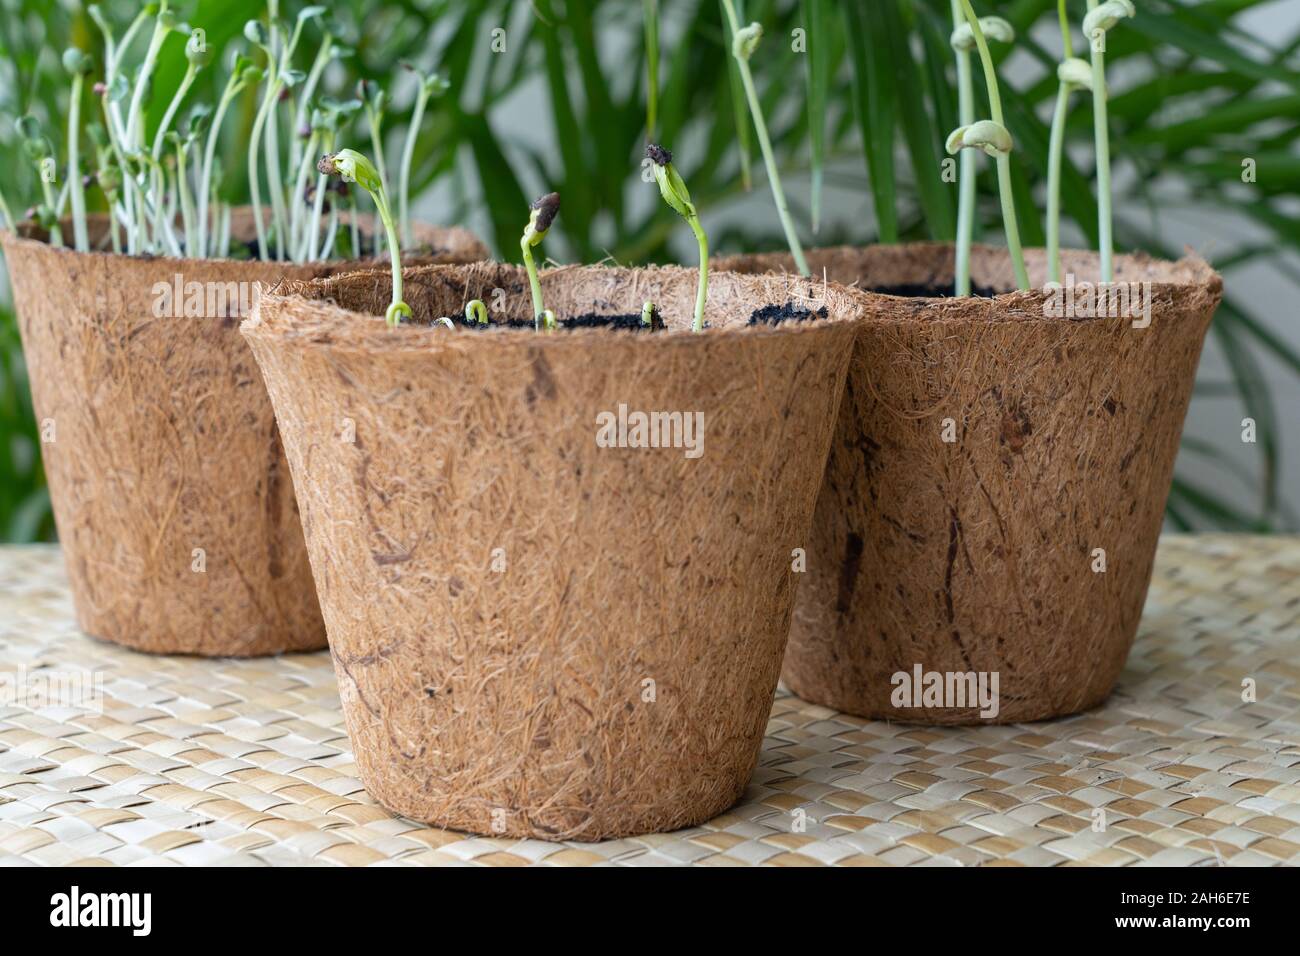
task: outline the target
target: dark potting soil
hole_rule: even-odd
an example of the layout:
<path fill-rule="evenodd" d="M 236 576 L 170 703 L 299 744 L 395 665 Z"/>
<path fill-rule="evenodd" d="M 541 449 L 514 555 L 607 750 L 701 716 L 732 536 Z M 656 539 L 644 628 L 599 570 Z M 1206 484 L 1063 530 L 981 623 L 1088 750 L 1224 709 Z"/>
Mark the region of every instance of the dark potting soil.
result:
<path fill-rule="evenodd" d="M 812 310 L 799 306 L 792 302 L 788 302 L 783 305 L 771 304 L 753 311 L 748 322 L 749 326 L 762 325 L 778 326 L 787 321 L 814 321 L 828 316 L 828 309 L 824 306 L 817 310 Z"/>
<path fill-rule="evenodd" d="M 894 285 L 871 285 L 862 287 L 866 291 L 887 295 L 891 295 L 903 297 L 919 297 L 934 298 L 953 297 L 954 293 L 952 285 L 940 285 L 920 283 L 906 283 Z M 1000 293 L 995 288 L 986 286 L 972 286 L 972 295 L 980 297 L 993 297 Z"/>
<path fill-rule="evenodd" d="M 559 329 L 564 330 L 607 328 L 624 331 L 639 332 L 648 332 L 652 330 L 642 324 L 641 312 L 627 314 L 607 315 L 592 313 L 558 319 Z M 503 320 L 492 318 L 485 324 L 470 321 L 462 314 L 454 318 L 457 326 L 475 331 L 483 331 L 493 328 L 534 329 L 535 323 L 530 319 L 509 319 Z M 413 320 L 411 324 L 428 326 L 435 323 L 425 320 Z M 658 325 L 654 331 L 662 330 L 662 325 Z"/>

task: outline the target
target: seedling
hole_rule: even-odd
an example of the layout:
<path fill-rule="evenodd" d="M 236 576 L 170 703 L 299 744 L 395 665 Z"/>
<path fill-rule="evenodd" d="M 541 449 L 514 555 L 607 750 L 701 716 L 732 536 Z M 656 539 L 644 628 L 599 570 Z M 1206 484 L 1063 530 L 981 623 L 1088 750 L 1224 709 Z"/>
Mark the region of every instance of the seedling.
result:
<path fill-rule="evenodd" d="M 392 301 L 386 312 L 386 320 L 391 327 L 397 325 L 403 316 L 412 316 L 411 308 L 403 301 L 402 276 L 400 260 L 400 248 L 386 192 L 377 168 L 363 155 L 354 150 L 345 148 L 334 154 L 322 156 L 318 164 L 318 170 L 325 175 L 340 175 L 345 181 L 357 183 L 371 195 L 387 235 L 392 273 Z"/>
<path fill-rule="evenodd" d="M 973 234 L 976 179 L 974 151 L 961 151 L 960 156 L 959 195 L 957 229 L 957 247 L 955 269 L 955 295 L 970 295 L 970 250 Z M 958 80 L 958 103 L 959 123 L 964 127 L 976 123 L 971 63 L 971 51 L 976 47 L 974 34 L 962 11 L 960 0 L 952 0 L 953 32 L 949 41 L 955 52 Z M 1014 38 L 1014 30 L 1006 21 L 996 17 L 985 17 L 979 21 L 987 37 L 1010 43 Z"/>
<path fill-rule="evenodd" d="M 541 288 L 532 251 L 544 238 L 559 211 L 560 197 L 558 193 L 552 192 L 536 199 L 530 206 L 530 217 L 520 242 L 522 256 L 529 280 L 534 309 L 535 329 L 553 331 L 556 326 L 555 314 L 544 307 Z"/>
<path fill-rule="evenodd" d="M 1111 282 L 1113 278 L 1113 230 L 1107 102 L 1104 61 L 1106 33 L 1122 19 L 1135 16 L 1135 8 L 1131 0 L 1109 0 L 1099 5 L 1097 0 L 1087 0 L 1088 11 L 1083 22 L 1083 32 L 1090 39 L 1095 148 L 1096 152 L 1100 278 L 1102 282 Z"/>
<path fill-rule="evenodd" d="M 757 91 L 749 65 L 749 60 L 761 41 L 763 33 L 761 25 L 755 21 L 741 29 L 733 0 L 722 0 L 732 34 L 731 51 L 739 69 L 755 130 L 763 156 L 775 204 L 796 267 L 801 275 L 808 276 L 810 272 L 788 208 Z"/>
<path fill-rule="evenodd" d="M 402 156 L 399 183 L 399 213 L 402 239 L 408 249 L 414 245 L 409 216 L 409 195 L 410 175 L 419 129 L 428 101 L 431 97 L 440 96 L 448 90 L 450 85 L 446 79 L 437 73 L 426 76 L 421 75 L 410 124 L 407 130 Z M 414 67 L 407 65 L 407 69 L 418 74 Z"/>
<path fill-rule="evenodd" d="M 54 156 L 53 147 L 48 138 L 43 134 L 39 120 L 30 114 L 23 117 L 18 121 L 17 128 L 24 141 L 24 151 L 35 166 L 40 180 L 44 199 L 43 207 L 38 207 L 38 219 L 44 227 L 48 229 L 51 245 L 58 247 L 63 245 L 61 232 L 58 221 L 58 212 L 59 204 L 54 192 L 52 183 L 46 172 L 49 168 Z M 48 213 L 43 220 L 40 214 L 41 209 Z"/>
<path fill-rule="evenodd" d="M 651 301 L 647 300 L 643 305 L 641 317 L 641 326 L 651 332 L 661 330 L 665 327 L 664 322 L 656 305 Z"/>
<path fill-rule="evenodd" d="M 1009 158 L 1014 142 L 1005 125 L 996 72 L 984 31 L 985 22 L 1009 39 L 1013 36 L 1009 24 L 994 18 L 986 18 L 984 22 L 977 18 L 969 0 L 959 0 L 970 34 L 979 54 L 985 77 L 992 118 L 963 124 L 951 133 L 946 144 L 947 152 L 954 154 L 963 149 L 979 149 L 995 159 L 1007 243 L 1019 289 L 1028 291 L 1029 283 L 1020 241 L 1012 188 Z M 969 280 L 969 236 L 959 236 L 959 273 L 963 272 L 962 261 L 967 284 Z M 954 31 L 952 43 L 956 47 L 965 42 L 965 34 L 959 25 Z"/>
<path fill-rule="evenodd" d="M 89 246 L 85 214 L 85 202 L 79 156 L 80 109 L 85 77 L 91 72 L 92 64 L 91 58 L 74 46 L 63 53 L 63 65 L 71 77 L 67 143 L 68 161 L 67 181 L 69 185 L 72 209 L 75 247 L 80 252 L 88 251 Z"/>
<path fill-rule="evenodd" d="M 647 156 L 652 160 L 654 172 L 661 194 L 668 205 L 684 218 L 696 237 L 699 249 L 699 281 L 692 329 L 696 332 L 703 331 L 704 313 L 707 297 L 708 269 L 708 242 L 697 212 L 685 183 L 673 165 L 671 151 L 661 146 L 651 143 L 646 150 Z"/>
<path fill-rule="evenodd" d="M 245 168 L 257 239 L 254 254 L 266 259 L 302 261 L 333 256 L 341 216 L 333 203 L 325 220 L 324 189 L 312 197 L 309 186 L 317 151 L 334 152 L 336 135 L 347 126 L 361 101 L 346 107 L 315 96 L 330 62 L 350 52 L 340 44 L 322 6 L 306 6 L 291 23 L 281 22 L 277 0 L 268 3 L 269 17 L 244 24 L 244 37 L 261 63 L 237 52 L 228 62 L 230 71 L 214 109 L 202 104 L 191 110 L 189 123 L 178 123 L 201 72 L 213 59 L 201 31 L 193 31 L 173 13 L 174 0 L 157 0 L 143 4 L 125 32 L 117 36 L 99 5 L 86 8 L 103 39 L 104 76 L 92 87 L 102 109 L 102 127 L 91 126 L 96 146 L 94 178 L 107 200 L 110 239 L 116 252 L 202 257 L 229 254 L 231 209 L 222 199 L 218 143 L 229 112 L 247 91 L 259 89 L 247 138 Z M 52 224 L 50 243 L 62 243 L 58 220 L 69 201 L 76 248 L 89 249 L 80 142 L 84 86 L 93 66 L 89 55 L 73 48 L 64 55 L 70 88 L 64 181 L 60 191 L 51 165 L 56 153 L 33 120 L 19 124 L 28 156 L 40 167 L 42 199 L 38 213 Z M 157 128 L 146 131 L 146 118 L 159 65 L 174 34 L 185 34 L 186 69 L 168 99 Z M 367 117 L 379 162 L 375 167 L 388 195 L 378 134 L 386 97 L 377 85 L 366 86 Z M 306 75 L 293 66 L 311 21 L 320 21 L 321 41 Z M 420 96 L 437 95 L 441 81 L 429 76 Z M 407 152 L 412 154 L 420 123 L 418 115 L 408 133 Z M 280 146 L 281 126 L 303 135 L 294 135 L 285 149 Z M 356 231 L 351 254 L 361 254 Z M 9 218 L 2 194 L 0 212 Z M 379 249 L 385 233 L 376 228 Z M 236 254 L 245 254 L 245 245 L 236 244 Z"/>
<path fill-rule="evenodd" d="M 1058 0 L 1058 18 L 1062 37 L 1063 59 L 1057 70 L 1059 85 L 1053 116 L 1049 144 L 1047 192 L 1046 202 L 1047 214 L 1046 230 L 1048 281 L 1059 283 L 1061 278 L 1060 245 L 1060 182 L 1063 157 L 1065 129 L 1071 93 L 1077 89 L 1092 89 L 1092 70 L 1088 63 L 1074 56 L 1065 0 Z"/>
<path fill-rule="evenodd" d="M 466 304 L 464 315 L 467 322 L 471 324 L 487 325 L 489 320 L 488 311 L 486 306 L 480 299 L 475 299 Z"/>

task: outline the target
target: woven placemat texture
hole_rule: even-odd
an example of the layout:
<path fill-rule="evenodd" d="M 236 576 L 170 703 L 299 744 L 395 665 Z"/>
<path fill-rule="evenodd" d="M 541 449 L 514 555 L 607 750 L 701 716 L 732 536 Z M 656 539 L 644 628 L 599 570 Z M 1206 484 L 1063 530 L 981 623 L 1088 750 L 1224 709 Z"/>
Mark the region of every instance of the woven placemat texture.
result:
<path fill-rule="evenodd" d="M 760 765 L 740 805 L 706 825 L 685 831 L 589 845 L 488 839 L 435 829 L 393 816 L 370 799 L 356 778 L 327 653 L 244 661 L 147 656 L 84 637 L 75 628 L 59 551 L 52 547 L 0 547 L 0 864 L 825 865 L 1300 865 L 1300 538 L 1192 536 L 1163 538 L 1143 625 L 1118 690 L 1104 707 L 1076 717 L 1035 724 L 930 729 L 847 717 L 781 692 L 774 703 Z M 45 701 L 35 692 L 73 674 L 98 677 L 103 713 Z M 1243 679 L 1255 681 L 1257 701 L 1243 702 Z"/>

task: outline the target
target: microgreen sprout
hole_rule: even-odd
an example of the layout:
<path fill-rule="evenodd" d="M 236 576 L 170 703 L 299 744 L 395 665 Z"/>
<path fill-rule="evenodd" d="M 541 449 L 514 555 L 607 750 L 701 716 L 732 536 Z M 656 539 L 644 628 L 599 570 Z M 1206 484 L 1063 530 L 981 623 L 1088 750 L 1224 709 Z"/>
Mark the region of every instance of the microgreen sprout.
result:
<path fill-rule="evenodd" d="M 978 19 L 969 0 L 959 0 L 970 35 L 979 54 L 985 77 L 992 118 L 963 124 L 951 133 L 946 144 L 947 151 L 952 155 L 963 149 L 980 149 L 995 159 L 1006 238 L 1018 288 L 1028 291 L 1029 283 L 1020 240 L 1012 187 L 1009 156 L 1013 146 L 1013 140 L 1005 125 L 996 72 L 985 34 L 984 24 L 988 23 L 1001 37 L 1009 39 L 1013 36 L 1010 25 L 995 18 Z M 969 238 L 958 237 L 959 274 L 964 271 L 968 282 Z M 965 42 L 965 32 L 959 26 L 954 29 L 953 45 L 958 47 Z M 962 269 L 963 255 L 967 265 Z"/>
<path fill-rule="evenodd" d="M 489 320 L 488 311 L 486 306 L 480 299 L 474 299 L 467 303 L 464 312 L 466 321 L 471 324 L 487 325 Z"/>
<path fill-rule="evenodd" d="M 692 331 L 699 332 L 703 330 L 704 312 L 707 299 L 708 267 L 708 242 L 696 208 L 691 200 L 690 193 L 672 161 L 672 153 L 661 145 L 649 144 L 645 154 L 652 160 L 654 172 L 661 194 L 670 207 L 683 217 L 694 233 L 699 249 L 699 279 Z"/>
<path fill-rule="evenodd" d="M 36 168 L 41 184 L 45 204 L 37 210 L 37 219 L 49 232 L 51 245 L 58 247 L 63 245 L 57 210 L 59 206 L 49 174 L 54 153 L 50 140 L 43 134 L 39 120 L 29 114 L 22 117 L 17 124 L 18 131 L 24 142 L 24 151 Z M 42 209 L 49 214 L 42 218 Z"/>
<path fill-rule="evenodd" d="M 534 310 L 535 328 L 553 331 L 556 326 L 555 315 L 544 307 L 543 298 L 532 249 L 541 243 L 559 211 L 560 197 L 558 193 L 552 192 L 536 199 L 530 206 L 530 217 L 520 242 L 522 257 L 528 275 Z"/>
<path fill-rule="evenodd" d="M 641 326 L 651 332 L 661 330 L 665 327 L 663 320 L 657 306 L 652 301 L 648 300 L 643 303 L 641 315 Z"/>
<path fill-rule="evenodd" d="M 1065 132 L 1070 96 L 1076 89 L 1092 89 L 1092 73 L 1090 65 L 1085 61 L 1074 56 L 1065 0 L 1058 0 L 1058 17 L 1062 40 L 1063 58 L 1057 69 L 1058 92 L 1052 119 L 1049 143 L 1046 206 L 1047 278 L 1049 282 L 1059 282 L 1061 278 L 1060 243 L 1060 215 L 1061 203 L 1060 186 Z"/>
<path fill-rule="evenodd" d="M 732 35 L 731 51 L 739 69 L 759 144 L 763 155 L 773 197 L 795 265 L 801 275 L 806 276 L 810 273 L 786 200 L 757 91 L 748 62 L 761 41 L 763 33 L 761 25 L 755 21 L 744 28 L 740 26 L 733 0 L 722 0 Z"/>
<path fill-rule="evenodd" d="M 386 192 L 378 171 L 371 161 L 357 151 L 345 148 L 334 154 L 323 156 L 318 163 L 318 170 L 325 175 L 340 175 L 345 181 L 357 183 L 371 195 L 387 234 L 392 272 L 392 301 L 386 312 L 386 319 L 390 327 L 399 323 L 402 316 L 411 316 L 411 309 L 403 299 L 402 278 L 400 259 L 400 248 Z"/>
<path fill-rule="evenodd" d="M 1087 0 L 1088 11 L 1083 21 L 1083 32 L 1090 42 L 1095 149 L 1096 153 L 1100 278 L 1103 283 L 1113 280 L 1113 221 L 1112 214 L 1109 140 L 1105 75 L 1105 63 L 1106 33 L 1122 19 L 1135 16 L 1136 10 L 1131 0 L 1109 0 L 1098 5 L 1098 0 Z"/>
<path fill-rule="evenodd" d="M 80 120 L 80 111 L 84 81 L 92 67 L 92 60 L 87 54 L 74 47 L 66 50 L 63 55 L 63 65 L 71 77 L 71 85 L 68 118 L 68 134 L 67 145 L 68 163 L 67 180 L 70 189 L 75 247 L 80 252 L 88 251 L 89 246 L 85 210 L 85 202 L 79 156 Z"/>
<path fill-rule="evenodd" d="M 387 95 L 383 88 L 372 82 L 362 79 L 358 84 L 358 99 L 362 101 L 370 137 L 371 145 L 380 179 L 386 195 L 388 192 L 388 183 L 382 133 L 382 127 L 387 105 Z M 377 229 L 374 235 L 374 252 L 376 256 L 382 252 L 383 238 Z"/>
<path fill-rule="evenodd" d="M 402 240 L 406 247 L 410 248 L 414 245 L 409 214 L 409 197 L 410 175 L 418 134 L 428 100 L 432 97 L 440 96 L 449 89 L 449 82 L 436 72 L 425 76 L 418 74 L 414 67 L 407 65 L 407 69 L 419 75 L 419 85 L 410 123 L 407 130 L 401 161 L 399 185 L 399 216 Z"/>

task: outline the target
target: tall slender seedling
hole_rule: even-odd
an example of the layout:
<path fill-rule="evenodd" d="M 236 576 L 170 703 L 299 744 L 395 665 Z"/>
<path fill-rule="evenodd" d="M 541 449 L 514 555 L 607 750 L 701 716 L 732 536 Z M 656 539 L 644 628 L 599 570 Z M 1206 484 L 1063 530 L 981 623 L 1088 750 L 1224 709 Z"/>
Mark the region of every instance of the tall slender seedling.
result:
<path fill-rule="evenodd" d="M 949 135 L 946 146 L 951 155 L 962 149 L 978 148 L 995 159 L 998 175 L 999 190 L 1008 249 L 1019 289 L 1029 290 L 1029 282 L 1019 235 L 1010 170 L 1009 156 L 1013 146 L 1013 140 L 1005 125 L 996 71 L 984 32 L 984 23 L 1011 31 L 1010 25 L 996 18 L 978 19 L 969 0 L 959 0 L 983 67 L 992 119 L 961 125 Z"/>
<path fill-rule="evenodd" d="M 1046 229 L 1048 282 L 1060 283 L 1061 277 L 1060 244 L 1060 215 L 1061 201 L 1060 190 L 1065 130 L 1071 92 L 1077 89 L 1090 89 L 1092 85 L 1092 72 L 1088 63 L 1074 56 L 1065 0 L 1058 0 L 1058 17 L 1062 37 L 1063 59 L 1057 70 L 1059 84 L 1050 133 L 1047 182 L 1047 218 Z"/>
<path fill-rule="evenodd" d="M 1135 8 L 1131 0 L 1109 0 L 1099 5 L 1097 0 L 1087 0 L 1088 10 L 1083 22 L 1083 29 L 1090 42 L 1095 145 L 1096 151 L 1100 276 L 1101 282 L 1111 282 L 1113 278 L 1113 223 L 1111 193 L 1111 177 L 1105 71 L 1106 34 L 1121 19 L 1135 17 Z"/>
<path fill-rule="evenodd" d="M 733 0 L 722 0 L 732 34 L 732 54 L 738 66 L 755 129 L 763 156 L 775 204 L 796 267 L 800 274 L 806 276 L 810 273 L 787 203 L 749 62 L 762 39 L 763 33 L 761 25 L 755 21 L 741 29 Z"/>

